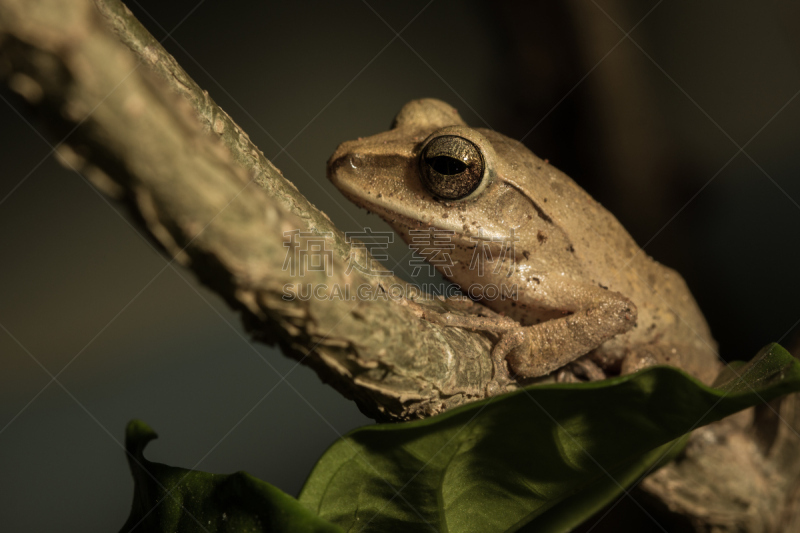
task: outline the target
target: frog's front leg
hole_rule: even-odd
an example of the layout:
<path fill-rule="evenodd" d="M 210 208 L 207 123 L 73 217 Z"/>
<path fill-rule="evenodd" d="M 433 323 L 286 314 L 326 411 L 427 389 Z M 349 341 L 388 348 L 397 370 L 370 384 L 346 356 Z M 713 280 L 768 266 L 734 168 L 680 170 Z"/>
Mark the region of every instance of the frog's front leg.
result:
<path fill-rule="evenodd" d="M 465 328 L 474 330 L 487 331 L 499 334 L 500 339 L 493 349 L 491 354 L 493 365 L 493 371 L 492 380 L 487 388 L 492 394 L 496 391 L 502 390 L 504 386 L 512 381 L 505 360 L 507 354 L 511 351 L 516 349 L 524 352 L 530 352 L 531 348 L 527 346 L 529 337 L 526 332 L 527 328 L 523 327 L 517 322 L 508 317 L 500 316 L 487 317 L 467 315 L 456 315 L 449 312 L 441 314 L 431 311 L 425 311 L 423 315 L 426 320 L 444 326 Z"/>
<path fill-rule="evenodd" d="M 631 329 L 636 323 L 637 309 L 633 302 L 619 293 L 575 281 L 548 283 L 546 290 L 539 291 L 540 300 L 530 298 L 528 303 L 542 306 L 557 302 L 567 316 L 524 327 L 509 318 L 491 318 L 446 314 L 438 316 L 432 320 L 443 325 L 470 328 L 498 333 L 502 336 L 492 351 L 494 370 L 494 381 L 501 385 L 510 380 L 508 367 L 520 378 L 532 378 L 548 374 L 596 348 L 613 337 Z"/>

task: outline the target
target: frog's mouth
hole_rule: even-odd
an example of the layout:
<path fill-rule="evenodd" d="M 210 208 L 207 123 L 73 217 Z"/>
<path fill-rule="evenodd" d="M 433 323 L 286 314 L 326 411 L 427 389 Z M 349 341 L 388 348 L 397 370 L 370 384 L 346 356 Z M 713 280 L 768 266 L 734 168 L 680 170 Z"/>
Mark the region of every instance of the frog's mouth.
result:
<path fill-rule="evenodd" d="M 476 239 L 492 241 L 493 236 L 486 234 L 480 235 L 464 231 L 462 225 L 448 224 L 435 224 L 417 217 L 413 217 L 399 210 L 395 211 L 377 204 L 362 196 L 358 196 L 358 200 L 354 201 L 349 194 L 345 193 L 351 201 L 364 207 L 367 211 L 378 215 L 392 227 L 396 232 L 402 236 L 407 243 L 411 244 L 411 230 L 453 232 L 447 234 L 449 241 L 462 248 L 470 249 L 476 247 Z M 502 236 L 493 239 L 502 241 Z"/>

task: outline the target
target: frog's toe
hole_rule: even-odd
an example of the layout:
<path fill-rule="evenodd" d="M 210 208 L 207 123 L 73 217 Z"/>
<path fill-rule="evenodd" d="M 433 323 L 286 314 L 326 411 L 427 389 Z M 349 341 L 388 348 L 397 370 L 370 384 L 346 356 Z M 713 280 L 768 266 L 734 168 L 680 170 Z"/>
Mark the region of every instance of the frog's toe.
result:
<path fill-rule="evenodd" d="M 493 379 L 487 383 L 486 388 L 486 396 L 489 397 L 498 395 L 502 393 L 504 387 L 503 387 L 497 380 Z"/>
<path fill-rule="evenodd" d="M 605 379 L 607 377 L 605 373 L 597 364 L 587 357 L 582 357 L 569 364 L 573 373 L 587 381 L 596 381 Z"/>
<path fill-rule="evenodd" d="M 489 381 L 486 385 L 486 396 L 489 397 L 498 395 L 507 392 L 513 389 L 508 387 L 514 382 L 510 377 L 497 376 Z"/>
<path fill-rule="evenodd" d="M 627 354 L 622 361 L 621 374 L 624 375 L 634 373 L 645 368 L 659 364 L 658 359 L 652 354 L 645 350 L 639 350 Z"/>

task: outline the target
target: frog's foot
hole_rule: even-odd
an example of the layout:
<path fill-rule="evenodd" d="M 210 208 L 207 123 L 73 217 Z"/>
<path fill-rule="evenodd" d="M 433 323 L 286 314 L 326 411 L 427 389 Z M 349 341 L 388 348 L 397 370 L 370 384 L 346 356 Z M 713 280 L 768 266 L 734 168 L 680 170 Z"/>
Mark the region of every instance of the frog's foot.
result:
<path fill-rule="evenodd" d="M 486 389 L 488 395 L 495 395 L 502 391 L 506 385 L 513 381 L 509 371 L 506 358 L 511 353 L 515 351 L 526 354 L 531 352 L 532 346 L 532 342 L 529 328 L 520 327 L 516 322 L 515 326 L 505 330 L 505 332 L 501 332 L 501 337 L 499 341 L 493 349 L 491 354 L 493 365 L 493 376 Z"/>
<path fill-rule="evenodd" d="M 653 343 L 634 347 L 624 356 L 621 366 L 621 374 L 629 374 L 654 365 L 667 365 L 676 367 L 684 371 L 707 384 L 713 383 L 721 367 L 720 361 L 714 347 L 702 342 L 688 342 L 681 344 L 669 343 L 659 344 Z"/>
<path fill-rule="evenodd" d="M 458 315 L 447 312 L 442 314 L 426 311 L 423 316 L 426 320 L 443 326 L 454 327 L 459 327 L 496 333 L 500 335 L 500 339 L 491 352 L 493 367 L 492 379 L 487 385 L 487 394 L 491 396 L 502 392 L 508 384 L 514 381 L 511 377 L 506 361 L 507 355 L 516 350 L 530 350 L 531 342 L 528 328 L 521 327 L 517 322 L 510 318 L 501 316 L 487 317 Z"/>
<path fill-rule="evenodd" d="M 596 363 L 587 357 L 581 357 L 569 364 L 559 370 L 556 375 L 556 382 L 561 383 L 577 383 L 589 381 L 596 381 L 606 379 L 607 375 Z"/>
<path fill-rule="evenodd" d="M 646 350 L 635 350 L 626 354 L 622 362 L 620 374 L 623 375 L 634 373 L 645 368 L 659 364 L 658 356 L 650 351 L 645 349 Z"/>

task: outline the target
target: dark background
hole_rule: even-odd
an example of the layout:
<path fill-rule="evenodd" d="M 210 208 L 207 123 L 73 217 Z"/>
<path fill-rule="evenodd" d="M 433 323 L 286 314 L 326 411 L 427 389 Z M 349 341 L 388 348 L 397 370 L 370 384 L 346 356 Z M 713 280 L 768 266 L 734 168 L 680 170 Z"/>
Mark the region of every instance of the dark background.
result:
<path fill-rule="evenodd" d="M 748 358 L 769 341 L 791 342 L 799 319 L 800 165 L 799 10 L 788 1 L 540 2 L 356 2 L 276 3 L 149 1 L 127 3 L 157 39 L 174 32 L 162 43 L 299 189 L 343 230 L 386 229 L 384 223 L 349 204 L 325 179 L 324 164 L 339 142 L 385 130 L 399 107 L 412 98 L 437 97 L 454 104 L 472 126 L 490 127 L 516 138 L 569 174 L 614 213 L 651 256 L 683 273 L 704 311 L 726 359 Z M 60 166 L 50 151 L 55 141 L 15 95 L 3 87 L 0 115 L 0 517 L 4 531 L 116 531 L 127 517 L 133 487 L 121 445 L 126 421 L 137 416 L 162 435 L 148 447 L 149 459 L 219 473 L 244 470 L 295 495 L 318 457 L 340 434 L 371 421 L 307 370 L 273 349 L 248 343 L 237 318 L 187 271 L 171 269 L 121 212 L 73 173 Z M 58 377 L 63 388 L 51 380 L 36 360 Z M 408 251 L 398 243 L 392 264 Z"/>

